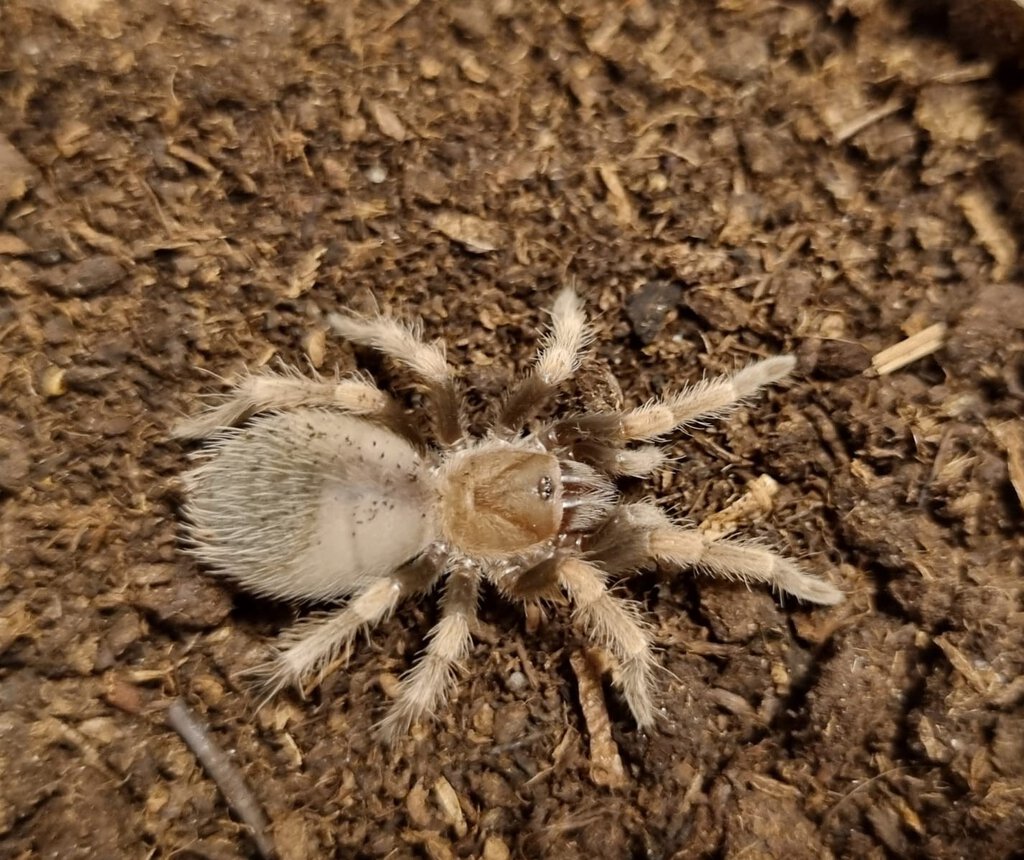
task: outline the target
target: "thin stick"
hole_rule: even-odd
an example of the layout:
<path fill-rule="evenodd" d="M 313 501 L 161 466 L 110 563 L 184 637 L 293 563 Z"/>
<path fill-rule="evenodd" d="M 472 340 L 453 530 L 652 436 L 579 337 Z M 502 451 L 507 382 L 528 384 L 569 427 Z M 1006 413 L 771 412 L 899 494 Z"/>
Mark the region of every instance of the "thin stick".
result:
<path fill-rule="evenodd" d="M 188 707 L 182 699 L 177 698 L 169 706 L 166 717 L 167 724 L 178 733 L 203 766 L 222 794 L 229 807 L 250 830 L 259 855 L 266 860 L 273 860 L 279 855 L 268 832 L 269 822 L 259 802 L 249 787 L 241 771 L 209 734 L 207 728 Z"/>
<path fill-rule="evenodd" d="M 875 354 L 870 361 L 874 370 L 879 376 L 891 373 L 919 359 L 934 353 L 944 345 L 946 332 L 945 324 L 937 323 Z"/>
<path fill-rule="evenodd" d="M 903 103 L 898 100 L 891 100 L 883 105 L 848 122 L 835 131 L 834 138 L 834 143 L 839 144 L 855 136 L 872 125 L 902 109 Z"/>

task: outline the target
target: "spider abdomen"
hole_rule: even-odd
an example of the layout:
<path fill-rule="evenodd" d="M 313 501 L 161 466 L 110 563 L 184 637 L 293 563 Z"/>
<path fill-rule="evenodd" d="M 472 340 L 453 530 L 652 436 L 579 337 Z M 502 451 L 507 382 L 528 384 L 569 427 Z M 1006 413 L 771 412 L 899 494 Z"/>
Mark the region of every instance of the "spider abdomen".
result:
<path fill-rule="evenodd" d="M 224 430 L 215 441 L 208 460 L 186 476 L 190 492 L 187 513 L 191 522 L 188 535 L 194 554 L 215 569 L 255 591 L 282 599 L 321 600 L 346 596 L 373 579 L 384 576 L 426 549 L 436 538 L 433 478 L 421 456 L 402 438 L 361 418 L 319 409 L 302 409 L 259 417 L 238 430 Z"/>

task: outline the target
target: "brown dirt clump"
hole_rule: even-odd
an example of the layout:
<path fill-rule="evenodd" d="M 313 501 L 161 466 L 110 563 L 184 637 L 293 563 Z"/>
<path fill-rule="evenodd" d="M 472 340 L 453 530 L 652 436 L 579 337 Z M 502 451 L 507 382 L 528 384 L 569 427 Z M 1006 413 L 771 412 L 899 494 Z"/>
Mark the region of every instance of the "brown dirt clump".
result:
<path fill-rule="evenodd" d="M 1024 531 L 1024 293 L 1020 249 L 1024 219 L 1021 67 L 947 37 L 964 4 L 778 3 L 771 0 L 477 3 L 4 0 L 0 21 L 0 848 L 3 857 L 239 857 L 257 848 L 164 716 L 169 702 L 182 696 L 239 766 L 264 807 L 281 857 L 1007 857 L 1024 843 Z M 573 662 L 582 647 L 563 611 L 527 617 L 488 594 L 479 639 L 451 707 L 390 753 L 367 733 L 435 616 L 431 601 L 407 605 L 306 701 L 288 693 L 257 713 L 251 688 L 238 679 L 293 610 L 240 596 L 207 577 L 177 548 L 176 501 L 188 451 L 168 441 L 168 427 L 221 377 L 277 360 L 351 369 L 353 351 L 325 334 L 324 313 L 371 299 L 444 337 L 479 408 L 524 367 L 552 290 L 574 277 L 598 321 L 596 358 L 570 397 L 636 403 L 673 385 L 784 349 L 800 356 L 799 381 L 725 425 L 678 441 L 681 467 L 640 488 L 697 521 L 742 498 L 751 485 L 772 491 L 738 505 L 741 531 L 768 539 L 849 593 L 843 607 L 810 611 L 716 581 L 640 576 L 631 583 L 663 646 L 665 721 L 643 736 L 610 694 L 611 737 L 600 742 L 622 765 L 611 780 L 593 760 Z M 941 348 L 881 376 L 872 370 L 878 352 L 942 323 Z"/>

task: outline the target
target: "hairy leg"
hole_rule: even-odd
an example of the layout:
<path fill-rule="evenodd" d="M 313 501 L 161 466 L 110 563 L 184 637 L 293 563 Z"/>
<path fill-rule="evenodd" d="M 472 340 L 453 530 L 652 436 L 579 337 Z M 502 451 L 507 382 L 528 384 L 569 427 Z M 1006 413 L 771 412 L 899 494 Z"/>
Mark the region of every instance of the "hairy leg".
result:
<path fill-rule="evenodd" d="M 662 447 L 655 445 L 644 445 L 634 448 L 626 448 L 602 443 L 590 440 L 584 440 L 571 446 L 572 459 L 592 465 L 609 475 L 615 477 L 647 477 L 665 465 L 670 459 Z"/>
<path fill-rule="evenodd" d="M 757 545 L 729 540 L 713 540 L 695 529 L 671 526 L 652 529 L 647 535 L 650 558 L 674 567 L 691 567 L 727 579 L 738 579 L 748 583 L 764 584 L 802 600 L 823 605 L 836 605 L 844 599 L 843 593 L 827 582 L 802 570 L 797 564 L 774 552 Z"/>
<path fill-rule="evenodd" d="M 672 520 L 664 510 L 652 502 L 638 502 L 618 506 L 611 517 L 591 536 L 582 544 L 587 559 L 600 564 L 601 568 L 614 576 L 625 575 L 646 567 L 652 567 L 655 562 L 650 549 L 650 535 L 654 529 L 675 527 Z"/>
<path fill-rule="evenodd" d="M 472 641 L 471 628 L 475 620 L 480 574 L 475 567 L 461 563 L 449 573 L 441 606 L 442 617 L 431 631 L 427 646 L 415 665 L 402 679 L 397 700 L 387 715 L 376 727 L 383 739 L 393 743 L 406 732 L 413 723 L 431 712 L 446 699 L 454 683 L 456 666 L 468 655 Z"/>
<path fill-rule="evenodd" d="M 784 380 L 796 366 L 794 357 L 785 355 L 770 358 L 754 363 L 734 374 L 707 379 L 665 397 L 653 400 L 637 408 L 619 413 L 592 413 L 574 416 L 555 423 L 547 432 L 552 444 L 571 446 L 579 440 L 589 440 L 614 446 L 633 441 L 653 440 L 674 430 L 725 415 L 769 384 Z"/>
<path fill-rule="evenodd" d="M 293 369 L 286 369 L 280 372 L 268 371 L 246 374 L 221 401 L 196 415 L 178 422 L 171 431 L 175 438 L 193 439 L 204 438 L 223 428 L 236 425 L 258 412 L 270 410 L 314 406 L 328 406 L 356 415 L 374 418 L 401 418 L 401 411 L 390 396 L 376 387 L 368 378 L 358 375 L 343 379 L 325 380 L 319 376 L 308 377 Z"/>
<path fill-rule="evenodd" d="M 796 360 L 791 356 L 777 356 L 754 363 L 732 375 L 711 378 L 687 387 L 677 393 L 624 413 L 620 420 L 620 438 L 624 441 L 653 439 L 675 429 L 724 415 L 767 385 L 784 379 L 792 372 Z"/>
<path fill-rule="evenodd" d="M 622 505 L 586 548 L 589 556 L 614 573 L 636 569 L 654 562 L 677 568 L 689 567 L 725 578 L 764 584 L 803 600 L 824 605 L 835 605 L 843 600 L 843 593 L 823 580 L 802 570 L 797 564 L 762 546 L 739 541 L 710 538 L 697 529 L 677 526 L 661 508 L 651 503 Z"/>
<path fill-rule="evenodd" d="M 298 686 L 314 677 L 321 684 L 341 656 L 347 652 L 358 631 L 371 629 L 389 616 L 404 597 L 428 590 L 440 574 L 440 559 L 429 551 L 390 576 L 369 585 L 340 608 L 305 618 L 282 633 L 277 640 L 275 656 L 272 660 L 249 673 L 261 681 L 268 699 L 288 685 Z"/>
<path fill-rule="evenodd" d="M 347 312 L 329 314 L 328 320 L 334 331 L 352 343 L 372 347 L 410 370 L 425 388 L 433 404 L 434 432 L 442 445 L 452 445 L 463 437 L 462 403 L 450 368 L 447 362 L 443 345 L 424 342 L 417 328 L 395 319 L 380 315 L 366 317 Z"/>
<path fill-rule="evenodd" d="M 255 668 L 250 674 L 258 678 L 267 698 L 271 698 L 287 686 L 299 686 L 315 676 L 317 683 L 322 683 L 331 665 L 348 649 L 360 629 L 374 627 L 390 615 L 402 597 L 402 586 L 397 580 L 387 579 L 370 586 L 339 609 L 310 616 L 291 626 L 278 637 L 274 658 L 269 662 Z"/>
<path fill-rule="evenodd" d="M 582 302 L 570 286 L 559 292 L 553 305 L 551 322 L 530 373 L 515 386 L 498 413 L 497 425 L 512 435 L 518 432 L 543 404 L 579 367 L 582 354 L 592 340 L 592 333 L 587 321 Z"/>
<path fill-rule="evenodd" d="M 655 713 L 652 695 L 654 661 L 651 648 L 650 636 L 641 621 L 635 604 L 616 597 L 609 592 L 605 584 L 606 573 L 590 563 L 574 556 L 563 560 L 559 569 L 559 581 L 575 607 L 575 617 L 591 638 L 610 650 L 619 662 L 621 690 L 639 727 L 646 727 L 653 723 Z"/>

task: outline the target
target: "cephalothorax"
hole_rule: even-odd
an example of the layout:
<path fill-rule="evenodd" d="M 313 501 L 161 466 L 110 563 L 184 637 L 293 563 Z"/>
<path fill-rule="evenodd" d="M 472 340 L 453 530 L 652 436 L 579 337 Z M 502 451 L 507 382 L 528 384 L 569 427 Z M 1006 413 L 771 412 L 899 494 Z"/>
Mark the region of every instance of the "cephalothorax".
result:
<path fill-rule="evenodd" d="M 386 618 L 404 597 L 444 581 L 441 615 L 418 662 L 403 678 L 396 702 L 380 726 L 392 740 L 419 718 L 432 714 L 453 687 L 456 667 L 469 651 L 480 583 L 487 580 L 509 597 L 530 601 L 563 593 L 573 606 L 575 620 L 617 659 L 617 684 L 640 727 L 654 721 L 652 641 L 635 605 L 608 590 L 613 581 L 642 567 L 694 568 L 721 576 L 762 583 L 813 603 L 835 604 L 843 598 L 837 589 L 762 546 L 709 538 L 696 529 L 680 526 L 652 502 L 624 503 L 615 486 L 616 477 L 649 475 L 665 463 L 661 448 L 648 443 L 676 429 L 725 414 L 762 387 L 787 377 L 795 362 L 790 356 L 761 360 L 732 375 L 706 380 L 634 409 L 558 416 L 538 426 L 535 414 L 578 367 L 592 337 L 579 298 L 567 288 L 555 300 L 550 328 L 531 370 L 498 406 L 488 434 L 474 439 L 466 433 L 460 394 L 441 345 L 424 343 L 415 329 L 386 316 L 331 315 L 332 328 L 351 342 L 373 347 L 405 367 L 426 393 L 430 406 L 429 435 L 366 376 L 327 380 L 290 371 L 247 375 L 219 404 L 176 426 L 177 437 L 210 439 L 201 464 L 186 475 L 187 544 L 200 561 L 255 593 L 288 600 L 339 603 L 332 611 L 311 616 L 285 632 L 264 674 L 272 690 L 321 674 L 350 646 L 357 632 Z"/>

